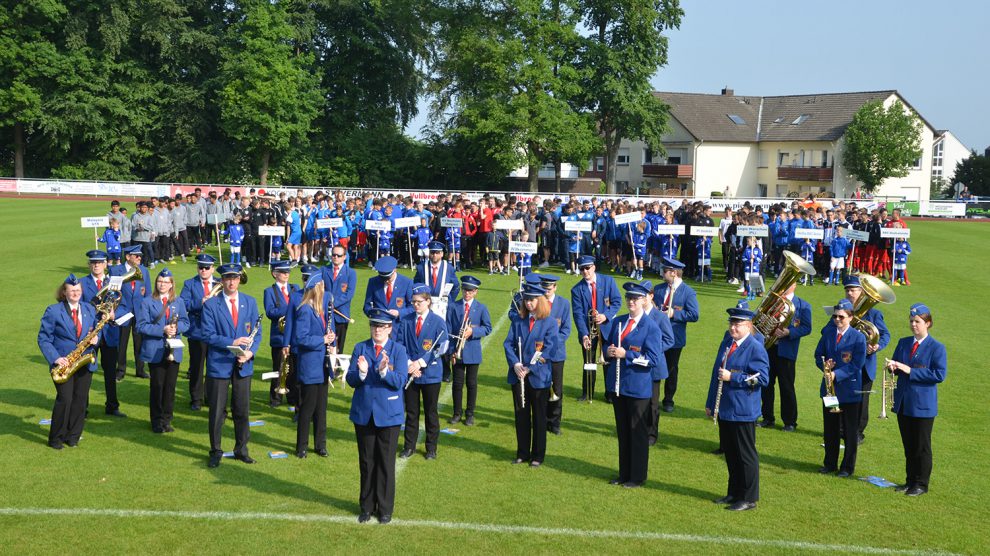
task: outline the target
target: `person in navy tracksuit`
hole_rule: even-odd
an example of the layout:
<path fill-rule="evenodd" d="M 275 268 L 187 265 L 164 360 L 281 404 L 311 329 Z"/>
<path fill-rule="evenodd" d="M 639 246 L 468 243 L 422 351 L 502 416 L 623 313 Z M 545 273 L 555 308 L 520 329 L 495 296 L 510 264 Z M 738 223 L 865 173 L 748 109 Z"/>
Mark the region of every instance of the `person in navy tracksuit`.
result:
<path fill-rule="evenodd" d="M 726 510 L 741 511 L 754 509 L 759 498 L 759 457 L 756 448 L 755 422 L 760 415 L 761 398 L 759 390 L 768 386 L 769 366 L 768 355 L 761 340 L 756 336 L 752 321 L 754 313 L 748 309 L 735 307 L 726 310 L 729 316 L 728 334 L 720 344 L 713 366 L 705 409 L 707 416 L 715 418 L 719 431 L 720 446 L 724 452 L 729 475 L 726 495 L 714 501 L 718 504 L 726 504 Z M 721 397 L 717 394 L 721 382 Z"/>
<path fill-rule="evenodd" d="M 816 365 L 823 373 L 819 394 L 825 399 L 829 382 L 839 404 L 837 408 L 830 408 L 823 404 L 824 446 L 825 453 L 823 466 L 819 471 L 824 474 L 833 473 L 838 469 L 838 477 L 850 477 L 855 469 L 858 446 L 858 428 L 862 395 L 862 372 L 866 359 L 866 340 L 862 333 L 850 326 L 853 306 L 848 299 L 843 298 L 833 308 L 832 316 L 835 326 L 824 328 L 814 356 Z M 841 428 L 845 448 L 841 466 L 838 461 Z"/>
<path fill-rule="evenodd" d="M 70 273 L 56 293 L 56 303 L 48 306 L 43 314 L 37 338 L 38 345 L 51 371 L 54 367 L 68 363 L 66 358 L 96 325 L 98 316 L 93 306 L 82 302 L 82 285 L 74 275 Z M 72 447 L 77 445 L 82 435 L 92 374 L 97 368 L 95 361 L 78 371 L 64 383 L 55 385 L 57 393 L 52 413 L 47 446 L 60 451 L 65 445 Z M 100 341 L 100 335 L 96 334 L 82 355 L 91 354 Z"/>
<path fill-rule="evenodd" d="M 137 314 L 137 330 L 143 338 L 140 356 L 141 360 L 147 362 L 151 371 L 149 407 L 152 432 L 159 434 L 175 431 L 171 424 L 173 416 L 176 383 L 184 349 L 180 347 L 171 348 L 168 344 L 169 339 L 178 338 L 180 334 L 186 333 L 189 327 L 189 321 L 184 302 L 176 294 L 173 273 L 166 267 L 157 276 L 153 293 L 150 297 L 144 300 Z"/>
<path fill-rule="evenodd" d="M 921 302 L 911 306 L 909 323 L 913 335 L 899 340 L 891 360 L 886 364 L 886 370 L 895 374 L 897 381 L 895 390 L 893 411 L 897 416 L 905 459 L 905 483 L 894 489 L 910 496 L 918 496 L 928 492 L 932 465 L 931 433 L 937 412 L 937 385 L 945 380 L 947 369 L 947 355 L 945 346 L 928 334 L 934 322 L 930 308 Z"/>
<path fill-rule="evenodd" d="M 396 272 L 397 260 L 393 257 L 386 255 L 377 260 L 374 267 L 378 274 L 368 279 L 363 310 L 367 314 L 373 309 L 380 309 L 386 311 L 398 320 L 404 316 L 413 312 L 411 301 L 412 280 Z M 394 334 L 397 329 L 392 329 Z"/>
<path fill-rule="evenodd" d="M 131 281 L 121 287 L 122 300 L 115 314 L 119 317 L 129 313 L 136 315 L 141 305 L 143 299 L 151 295 L 150 270 L 142 264 L 142 253 L 140 245 L 133 245 L 123 250 L 125 262 L 110 269 L 110 276 L 122 276 L 128 273 L 132 268 L 136 267 L 140 270 L 142 279 Z M 144 362 L 139 359 L 141 339 L 139 332 L 135 331 L 137 319 L 133 318 L 119 327 L 119 337 L 117 367 L 117 382 L 122 381 L 126 373 L 128 340 L 132 335 L 134 343 L 135 376 L 142 378 L 150 377 L 144 369 Z"/>
<path fill-rule="evenodd" d="M 255 299 L 238 291 L 242 269 L 240 265 L 224 264 L 219 269 L 223 286 L 223 292 L 204 303 L 202 315 L 202 334 L 208 347 L 206 388 L 209 412 L 210 459 L 208 465 L 212 468 L 219 466 L 223 452 L 221 448 L 221 434 L 226 415 L 228 391 L 231 391 L 231 413 L 234 421 L 235 437 L 234 458 L 249 464 L 256 462 L 248 454 L 250 385 L 253 372 L 254 357 L 261 343 L 261 320 Z M 244 352 L 236 356 L 227 346 L 239 346 Z"/>
<path fill-rule="evenodd" d="M 476 299 L 481 282 L 473 276 L 464 276 L 461 280 L 462 298 L 448 305 L 447 324 L 448 333 L 451 337 L 449 348 L 453 370 L 453 414 L 449 422 L 455 424 L 460 421 L 463 407 L 464 425 L 473 427 L 478 385 L 478 372 L 482 359 L 481 339 L 492 333 L 492 325 L 490 315 L 486 306 Z M 462 394 L 465 383 L 467 387 L 467 397 L 466 408 L 462 403 Z M 464 339 L 452 337 L 464 331 Z M 457 351 L 459 342 L 464 342 L 459 355 Z"/>
<path fill-rule="evenodd" d="M 508 365 L 507 382 L 512 388 L 517 446 L 514 465 L 529 461 L 532 468 L 541 466 L 546 456 L 547 398 L 552 378 L 551 367 L 546 355 L 555 351 L 559 342 L 559 329 L 555 320 L 550 318 L 551 307 L 545 296 L 545 291 L 541 286 L 528 284 L 523 288 L 521 312 L 512 321 L 508 335 L 503 346 Z"/>
<path fill-rule="evenodd" d="M 551 310 L 550 318 L 555 322 L 558 328 L 559 338 L 556 349 L 552 353 L 548 353 L 546 357 L 551 366 L 551 388 L 558 399 L 551 402 L 548 395 L 548 429 L 552 434 L 559 435 L 562 415 L 563 393 L 563 375 L 566 358 L 566 344 L 571 332 L 571 308 L 568 300 L 556 294 L 558 277 L 552 275 L 531 273 L 527 278 L 527 283 L 536 283 L 544 288 L 546 298 L 550 302 Z M 535 276 L 535 281 L 528 279 Z"/>
<path fill-rule="evenodd" d="M 777 342 L 768 349 L 770 364 L 769 384 L 762 391 L 762 419 L 757 426 L 773 429 L 775 422 L 774 412 L 775 398 L 775 381 L 780 385 L 780 411 L 784 431 L 791 432 L 796 431 L 798 412 L 795 388 L 796 362 L 801 338 L 810 334 L 812 327 L 812 318 L 811 307 L 809 303 L 795 295 L 796 283 L 781 294 L 794 304 L 795 310 L 790 323 L 785 329 L 774 331 L 778 338 Z"/>
<path fill-rule="evenodd" d="M 639 283 L 628 283 L 624 285 L 629 313 L 616 318 L 606 341 L 605 354 L 608 360 L 605 376 L 606 393 L 612 400 L 618 445 L 618 477 L 611 480 L 611 484 L 620 484 L 627 488 L 639 487 L 646 481 L 649 467 L 649 435 L 651 426 L 650 403 L 653 380 L 657 367 L 664 363 L 661 342 L 657 341 L 661 331 L 655 320 L 645 314 L 645 306 L 648 300 L 648 289 Z"/>
<path fill-rule="evenodd" d="M 586 254 L 577 261 L 582 278 L 571 290 L 572 314 L 584 355 L 583 361 L 589 361 L 591 352 L 596 352 L 602 339 L 610 337 L 612 322 L 619 310 L 622 300 L 617 285 L 612 277 L 596 272 L 595 257 Z M 584 371 L 582 378 L 582 395 L 577 401 L 588 401 L 592 400 L 595 389 L 597 371 Z M 599 327 L 600 333 L 599 338 L 592 338 L 589 333 L 589 320 L 592 313 Z"/>
<path fill-rule="evenodd" d="M 408 376 L 404 385 L 405 424 L 404 447 L 399 457 L 409 459 L 415 452 L 419 431 L 420 397 L 425 415 L 426 431 L 426 460 L 436 459 L 439 434 L 439 423 L 438 402 L 442 376 L 441 356 L 446 350 L 448 339 L 447 322 L 431 310 L 431 290 L 428 285 L 417 283 L 412 288 L 413 312 L 403 317 L 398 324 L 397 341 L 404 346 L 409 357 Z"/>
<path fill-rule="evenodd" d="M 664 353 L 674 345 L 675 339 L 672 325 L 666 312 L 660 311 L 654 302 L 654 291 L 652 281 L 644 280 L 638 284 L 647 289 L 648 293 L 643 312 L 656 323 L 660 331 L 659 346 L 660 352 Z M 668 377 L 668 370 L 665 356 L 659 364 L 653 367 L 652 379 L 653 383 L 650 402 L 650 424 L 648 445 L 652 446 L 657 443 L 659 436 L 660 394 L 661 382 Z M 628 282 L 623 288 L 631 287 Z"/>
<path fill-rule="evenodd" d="M 344 246 L 339 244 L 332 247 L 330 255 L 330 263 L 322 268 L 325 291 L 329 292 L 332 296 L 335 311 L 332 317 L 338 352 L 344 352 L 346 337 L 351 315 L 351 304 L 356 292 L 357 278 L 356 271 L 346 263 L 347 253 Z"/>
<path fill-rule="evenodd" d="M 114 321 L 116 310 L 110 320 L 103 329 L 100 342 L 96 349 L 100 366 L 103 372 L 106 398 L 105 403 L 105 414 L 117 417 L 127 417 L 119 409 L 120 405 L 117 394 L 116 383 L 119 335 L 119 328 Z M 82 302 L 95 305 L 100 301 L 95 298 L 100 291 L 109 285 L 110 278 L 106 268 L 109 254 L 99 250 L 91 250 L 86 253 L 89 263 L 90 273 L 79 279 L 83 291 Z M 116 292 L 108 295 L 122 295 Z"/>
<path fill-rule="evenodd" d="M 674 408 L 674 396 L 677 389 L 680 355 L 686 344 L 686 327 L 688 323 L 697 322 L 700 314 L 697 295 L 693 289 L 684 282 L 682 278 L 685 265 L 671 257 L 663 258 L 662 267 L 664 282 L 656 287 L 654 298 L 661 311 L 666 313 L 671 322 L 675 340 L 674 345 L 665 351 L 665 356 L 668 376 L 664 383 L 664 390 L 662 402 L 662 411 L 670 413 Z"/>
<path fill-rule="evenodd" d="M 349 417 L 354 425 L 358 448 L 360 476 L 360 523 L 367 522 L 374 513 L 381 524 L 391 522 L 394 507 L 395 487 L 395 464 L 399 432 L 404 417 L 403 388 L 408 376 L 408 354 L 403 346 L 390 338 L 395 317 L 383 309 L 373 309 L 367 312 L 371 330 L 371 338 L 355 345 L 346 377 L 347 383 L 354 389 Z"/>
<path fill-rule="evenodd" d="M 325 363 L 328 347 L 334 345 L 335 337 L 327 310 L 330 295 L 325 292 L 322 273 L 312 273 L 301 296 L 293 297 L 289 311 L 292 315 L 287 319 L 286 332 L 290 337 L 288 343 L 296 349 L 295 362 L 299 401 L 297 415 L 297 431 L 295 449 L 297 458 L 306 458 L 310 423 L 313 427 L 314 451 L 323 458 L 329 455 L 326 446 L 326 421 L 329 375 Z"/>
<path fill-rule="evenodd" d="M 288 316 L 290 307 L 290 299 L 299 289 L 298 285 L 290 283 L 291 265 L 288 261 L 278 261 L 272 263 L 272 275 L 275 281 L 272 285 L 265 289 L 263 295 L 263 302 L 266 316 L 270 322 L 269 342 L 273 365 L 273 372 L 279 372 L 284 361 L 285 357 L 292 357 L 288 352 L 291 338 L 286 335 Z M 269 392 L 269 407 L 278 407 L 283 402 L 283 396 L 276 391 L 279 387 L 279 380 L 273 380 L 270 385 Z M 281 329 L 278 322 L 282 323 Z"/>
<path fill-rule="evenodd" d="M 188 381 L 189 379 L 190 408 L 195 411 L 199 411 L 204 401 L 205 392 L 204 373 L 204 366 L 207 350 L 201 324 L 203 306 L 212 289 L 220 282 L 213 278 L 213 270 L 216 259 L 210 255 L 202 253 L 196 256 L 197 266 L 197 275 L 184 281 L 180 297 L 184 303 L 189 320 L 189 327 L 186 334 L 189 350 Z"/>

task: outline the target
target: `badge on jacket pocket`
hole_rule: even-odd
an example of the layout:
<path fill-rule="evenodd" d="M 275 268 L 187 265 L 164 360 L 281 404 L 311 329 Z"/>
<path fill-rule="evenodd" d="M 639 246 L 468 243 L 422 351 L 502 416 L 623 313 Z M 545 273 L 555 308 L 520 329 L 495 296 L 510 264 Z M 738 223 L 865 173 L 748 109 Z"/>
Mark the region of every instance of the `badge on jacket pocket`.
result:
<path fill-rule="evenodd" d="M 852 358 L 852 356 L 851 352 L 842 352 L 841 354 L 841 358 L 844 364 L 845 363 L 850 363 Z"/>
<path fill-rule="evenodd" d="M 422 347 L 424 351 L 428 351 L 432 348 L 433 344 L 433 342 L 431 339 L 427 339 L 422 342 Z"/>

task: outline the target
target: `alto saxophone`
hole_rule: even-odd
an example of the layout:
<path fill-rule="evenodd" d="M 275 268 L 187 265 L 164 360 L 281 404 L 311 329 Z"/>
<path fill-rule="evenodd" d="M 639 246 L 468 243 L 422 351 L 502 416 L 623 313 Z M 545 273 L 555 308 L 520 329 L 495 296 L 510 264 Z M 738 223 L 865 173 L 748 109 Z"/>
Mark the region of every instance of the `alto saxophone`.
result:
<path fill-rule="evenodd" d="M 65 365 L 53 367 L 50 372 L 53 381 L 57 384 L 62 384 L 68 381 L 79 370 L 95 362 L 95 356 L 92 352 L 84 354 L 91 346 L 92 341 L 110 320 L 110 316 L 119 302 L 119 297 L 115 299 L 107 299 L 97 305 L 97 312 L 102 313 L 102 316 L 95 326 L 82 339 L 73 350 L 65 357 L 66 361 Z"/>

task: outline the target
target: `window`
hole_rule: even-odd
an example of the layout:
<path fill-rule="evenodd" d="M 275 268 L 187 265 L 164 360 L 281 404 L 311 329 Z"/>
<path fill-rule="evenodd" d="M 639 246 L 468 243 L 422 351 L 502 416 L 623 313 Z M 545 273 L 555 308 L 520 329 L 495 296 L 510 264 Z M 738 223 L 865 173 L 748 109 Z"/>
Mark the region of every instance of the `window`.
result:
<path fill-rule="evenodd" d="M 943 165 L 943 142 L 939 142 L 934 145 L 933 154 L 933 167 L 937 168 L 941 168 Z"/>
<path fill-rule="evenodd" d="M 828 151 L 826 150 L 822 150 L 821 153 L 821 167 L 824 168 L 828 167 Z"/>
<path fill-rule="evenodd" d="M 667 164 L 683 164 L 687 153 L 686 149 L 680 148 L 673 148 L 667 150 Z"/>
<path fill-rule="evenodd" d="M 916 170 L 921 169 L 922 165 L 922 161 L 921 157 L 918 157 L 912 164 L 911 168 Z"/>
<path fill-rule="evenodd" d="M 780 151 L 778 151 L 777 160 L 777 166 L 779 167 L 785 165 L 785 161 L 788 161 L 789 157 L 789 153 Z"/>
<path fill-rule="evenodd" d="M 778 117 L 773 121 L 773 123 L 778 124 L 783 122 L 785 118 L 782 116 Z"/>
<path fill-rule="evenodd" d="M 600 172 L 605 170 L 605 161 L 604 157 L 596 157 L 595 160 L 595 170 Z"/>
<path fill-rule="evenodd" d="M 652 150 L 648 148 L 643 148 L 643 164 L 650 164 L 654 163 L 654 155 Z"/>
<path fill-rule="evenodd" d="M 746 125 L 746 123 L 744 119 L 738 115 L 734 114 L 727 114 L 727 116 L 734 124 L 739 125 Z"/>
<path fill-rule="evenodd" d="M 629 150 L 628 148 L 621 148 L 618 150 L 617 161 L 617 166 L 628 166 L 630 161 Z"/>
<path fill-rule="evenodd" d="M 768 167 L 768 156 L 766 150 L 762 149 L 758 151 L 758 167 L 763 168 Z"/>
<path fill-rule="evenodd" d="M 765 184 L 760 183 L 762 184 L 758 184 L 758 196 L 761 197 L 766 197 L 767 195 L 768 190 L 768 186 L 769 185 Z"/>
<path fill-rule="evenodd" d="M 791 122 L 791 125 L 799 125 L 805 121 L 810 117 L 808 114 L 803 114 L 799 116 L 796 119 Z"/>

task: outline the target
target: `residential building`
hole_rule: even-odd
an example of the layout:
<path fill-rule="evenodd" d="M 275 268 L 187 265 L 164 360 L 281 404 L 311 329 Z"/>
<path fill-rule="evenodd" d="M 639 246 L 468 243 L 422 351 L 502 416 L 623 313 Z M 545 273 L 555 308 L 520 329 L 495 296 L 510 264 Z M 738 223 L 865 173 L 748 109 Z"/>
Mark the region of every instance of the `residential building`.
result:
<path fill-rule="evenodd" d="M 957 164 L 971 155 L 972 151 L 964 145 L 949 130 L 940 130 L 936 132 L 932 153 L 932 180 L 937 180 L 944 185 L 953 178 Z"/>

